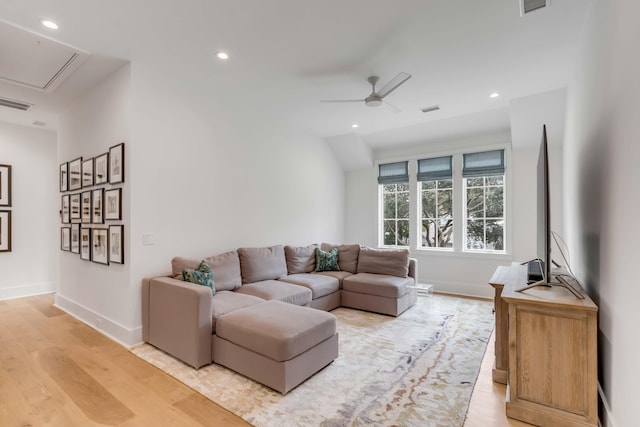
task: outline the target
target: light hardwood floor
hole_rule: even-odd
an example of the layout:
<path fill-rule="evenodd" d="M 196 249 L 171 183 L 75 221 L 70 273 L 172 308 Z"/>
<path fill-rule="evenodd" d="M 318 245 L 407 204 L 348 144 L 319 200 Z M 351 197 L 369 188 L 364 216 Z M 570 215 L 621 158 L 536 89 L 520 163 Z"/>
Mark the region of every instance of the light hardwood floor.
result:
<path fill-rule="evenodd" d="M 83 426 L 106 425 L 129 426 L 249 426 L 242 419 L 225 410 L 161 371 L 138 358 L 121 346 L 74 318 L 53 307 L 53 295 L 43 295 L 0 302 L 0 426 Z M 491 342 L 474 391 L 465 427 L 530 426 L 504 417 L 504 386 L 496 385 L 491 381 L 491 369 L 493 357 Z"/>

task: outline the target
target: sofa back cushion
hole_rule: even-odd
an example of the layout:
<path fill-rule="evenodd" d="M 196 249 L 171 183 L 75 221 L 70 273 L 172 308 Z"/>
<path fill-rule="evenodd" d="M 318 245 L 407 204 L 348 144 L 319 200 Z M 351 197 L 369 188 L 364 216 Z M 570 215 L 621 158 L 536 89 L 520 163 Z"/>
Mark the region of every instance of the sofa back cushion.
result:
<path fill-rule="evenodd" d="M 252 283 L 261 281 L 278 279 L 287 275 L 287 265 L 283 246 L 277 245 L 275 246 L 260 248 L 239 248 L 238 251 L 240 261 L 242 280 L 242 284 Z"/>
<path fill-rule="evenodd" d="M 234 290 L 239 288 L 242 284 L 242 280 L 240 266 L 240 260 L 236 251 L 232 251 L 206 258 L 204 260 L 211 268 L 213 272 L 213 276 L 216 291 L 229 290 Z M 172 264 L 172 272 L 173 276 L 179 275 L 182 280 L 182 271 L 184 268 L 191 269 L 196 269 L 201 260 L 181 257 L 174 257 L 171 262 Z"/>
<path fill-rule="evenodd" d="M 309 273 L 315 270 L 315 249 L 317 245 L 313 244 L 305 247 L 285 246 L 284 248 L 286 259 L 287 269 L 289 274 Z"/>
<path fill-rule="evenodd" d="M 400 277 L 407 277 L 409 264 L 409 251 L 406 249 L 383 249 L 361 248 L 359 253 L 357 273 L 365 273 L 382 274 Z"/>
<path fill-rule="evenodd" d="M 325 243 L 321 243 L 321 250 L 328 252 L 334 248 L 338 248 L 338 264 L 341 271 L 346 271 L 352 273 L 357 273 L 359 252 L 360 252 L 360 245 L 356 244 L 342 245 L 336 245 Z"/>

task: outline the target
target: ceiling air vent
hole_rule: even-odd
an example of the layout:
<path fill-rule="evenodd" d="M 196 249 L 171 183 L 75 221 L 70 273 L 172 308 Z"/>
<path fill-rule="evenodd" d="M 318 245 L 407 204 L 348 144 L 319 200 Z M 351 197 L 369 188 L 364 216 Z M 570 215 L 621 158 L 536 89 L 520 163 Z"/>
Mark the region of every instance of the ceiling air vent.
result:
<path fill-rule="evenodd" d="M 16 109 L 25 111 L 29 109 L 32 105 L 33 104 L 29 104 L 18 101 L 8 99 L 4 98 L 0 98 L 0 106 L 2 106 Z"/>
<path fill-rule="evenodd" d="M 426 113 L 435 111 L 440 110 L 440 109 L 439 105 L 434 105 L 432 106 L 426 107 L 419 109 L 424 113 Z"/>
<path fill-rule="evenodd" d="M 520 0 L 521 17 L 528 13 L 532 12 L 536 10 L 550 6 L 551 0 Z"/>

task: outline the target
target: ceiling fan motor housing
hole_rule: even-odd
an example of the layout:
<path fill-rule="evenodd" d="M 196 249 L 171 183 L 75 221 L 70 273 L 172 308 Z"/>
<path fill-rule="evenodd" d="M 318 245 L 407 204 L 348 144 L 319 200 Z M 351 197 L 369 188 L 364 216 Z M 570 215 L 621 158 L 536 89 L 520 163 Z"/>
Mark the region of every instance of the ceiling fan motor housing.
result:
<path fill-rule="evenodd" d="M 374 94 L 371 95 L 365 99 L 365 104 L 369 107 L 376 107 L 382 105 L 382 99 L 381 97 Z"/>

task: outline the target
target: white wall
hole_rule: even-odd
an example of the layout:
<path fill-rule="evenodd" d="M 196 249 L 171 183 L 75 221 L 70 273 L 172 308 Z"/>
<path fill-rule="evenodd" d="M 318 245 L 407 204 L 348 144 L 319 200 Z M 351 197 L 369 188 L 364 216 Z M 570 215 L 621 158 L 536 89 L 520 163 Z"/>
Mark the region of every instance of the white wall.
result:
<path fill-rule="evenodd" d="M 568 90 L 567 117 L 564 158 L 565 172 L 565 228 L 571 253 L 573 270 L 599 307 L 599 378 L 604 404 L 602 425 L 619 427 L 637 425 L 637 385 L 640 381 L 640 372 L 637 365 L 639 350 L 637 327 L 640 323 L 638 275 L 637 263 L 640 209 L 637 186 L 640 182 L 640 169 L 637 164 L 640 159 L 640 82 L 640 58 L 637 53 L 640 36 L 640 27 L 636 24 L 640 6 L 637 2 L 616 0 L 612 1 L 594 1 L 588 19 L 576 69 Z"/>
<path fill-rule="evenodd" d="M 344 173 L 328 145 L 322 139 L 275 123 L 263 112 L 257 112 L 229 102 L 222 102 L 208 91 L 185 84 L 183 80 L 142 62 L 135 62 L 116 73 L 76 103 L 64 114 L 59 133 L 59 158 L 71 159 L 80 155 L 95 156 L 116 143 L 126 141 L 126 182 L 124 186 L 125 265 L 104 266 L 80 260 L 78 256 L 66 253 L 60 255 L 60 290 L 56 300 L 58 305 L 127 345 L 141 342 L 141 282 L 142 278 L 170 272 L 170 259 L 175 256 L 204 257 L 243 246 L 261 246 L 279 244 L 305 245 L 320 241 L 342 242 L 344 237 Z M 142 245 L 145 232 L 154 235 L 155 245 Z"/>
<path fill-rule="evenodd" d="M 59 238 L 58 213 L 60 206 L 56 152 L 56 135 L 52 132 L 0 122 L 0 164 L 8 164 L 12 166 L 12 208 L 0 207 L 12 211 L 12 252 L 0 252 L 0 299 L 13 298 L 56 291 L 57 260 L 54 254 L 60 246 Z"/>
<path fill-rule="evenodd" d="M 58 290 L 55 301 L 56 305 L 121 342 L 126 343 L 136 340 L 140 334 L 139 326 L 129 321 L 130 313 L 137 309 L 128 296 L 131 289 L 130 274 L 132 258 L 129 243 L 130 205 L 131 181 L 129 173 L 131 167 L 128 155 L 130 143 L 130 66 L 126 65 L 112 74 L 105 80 L 72 104 L 60 117 L 58 136 L 58 164 L 80 157 L 90 158 L 107 152 L 111 146 L 125 142 L 125 183 L 104 188 L 122 188 L 122 222 L 106 221 L 105 225 L 93 225 L 92 227 L 104 228 L 111 224 L 124 223 L 124 246 L 125 264 L 104 265 L 80 259 L 79 254 L 57 250 L 59 266 Z"/>

